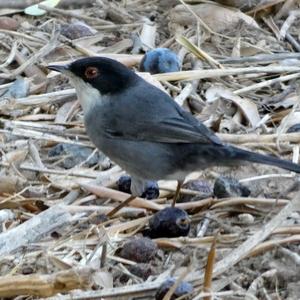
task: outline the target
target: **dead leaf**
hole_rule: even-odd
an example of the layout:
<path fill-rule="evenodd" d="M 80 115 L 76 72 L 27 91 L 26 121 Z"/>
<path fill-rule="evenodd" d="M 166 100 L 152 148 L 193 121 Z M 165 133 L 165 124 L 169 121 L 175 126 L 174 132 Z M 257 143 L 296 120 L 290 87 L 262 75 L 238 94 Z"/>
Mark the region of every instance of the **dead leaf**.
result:
<path fill-rule="evenodd" d="M 189 7 L 195 14 L 199 16 L 204 23 L 212 30 L 216 32 L 221 32 L 225 30 L 233 28 L 237 26 L 239 22 L 243 21 L 250 26 L 257 28 L 259 28 L 259 26 L 253 18 L 245 14 L 238 10 L 234 9 L 228 8 L 210 3 L 204 3 L 206 4 L 189 5 Z M 193 15 L 182 5 L 178 5 L 170 11 L 170 25 L 171 27 L 177 24 L 182 26 L 195 25 L 197 22 L 197 18 Z"/>
<path fill-rule="evenodd" d="M 18 192 L 23 189 L 26 182 L 27 181 L 23 178 L 19 176 L 10 176 L 0 175 L 0 194 L 12 194 Z"/>
<path fill-rule="evenodd" d="M 250 9 L 254 7 L 261 2 L 263 1 L 259 0 L 252 0 L 248 1 L 242 0 L 215 0 L 215 2 L 229 6 L 235 7 L 240 9 L 243 10 Z"/>
<path fill-rule="evenodd" d="M 294 111 L 290 113 L 282 119 L 279 126 L 277 130 L 280 133 L 286 133 L 289 128 L 297 124 L 300 124 L 300 112 L 298 111 Z"/>
<path fill-rule="evenodd" d="M 289 108 L 293 106 L 299 102 L 299 97 L 293 92 L 286 96 L 283 100 L 279 101 L 276 103 L 272 103 L 272 107 L 274 107 L 276 109 L 283 107 L 284 108 Z"/>
<path fill-rule="evenodd" d="M 39 5 L 42 5 L 50 7 L 55 7 L 59 4 L 60 0 L 48 0 L 44 1 L 34 5 L 32 5 L 28 7 L 24 10 L 25 14 L 26 14 L 34 16 L 40 16 L 45 14 L 47 12 L 44 10 L 39 8 Z"/>
<path fill-rule="evenodd" d="M 95 283 L 103 288 L 113 288 L 113 279 L 112 274 L 106 271 L 99 271 L 93 274 L 93 279 Z"/>
<path fill-rule="evenodd" d="M 17 166 L 24 161 L 28 153 L 28 148 L 26 147 L 22 147 L 24 148 L 17 149 L 9 152 L 5 154 L 6 155 L 2 157 L 4 163 L 12 164 L 12 163 L 16 166 Z"/>
<path fill-rule="evenodd" d="M 256 127 L 259 121 L 260 123 L 260 118 L 256 104 L 246 98 L 243 98 L 234 94 L 230 90 L 220 86 L 214 86 L 208 89 L 207 88 L 206 94 L 207 102 L 210 103 L 220 98 L 224 99 L 229 100 L 236 104 L 251 125 L 252 127 Z"/>

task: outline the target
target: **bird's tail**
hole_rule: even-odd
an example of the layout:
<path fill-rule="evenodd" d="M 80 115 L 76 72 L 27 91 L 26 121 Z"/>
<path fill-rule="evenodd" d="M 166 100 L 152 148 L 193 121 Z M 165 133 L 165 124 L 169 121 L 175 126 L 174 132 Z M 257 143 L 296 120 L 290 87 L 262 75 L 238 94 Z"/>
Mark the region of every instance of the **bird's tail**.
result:
<path fill-rule="evenodd" d="M 280 159 L 272 156 L 259 154 L 231 146 L 226 145 L 228 146 L 226 147 L 229 151 L 229 156 L 234 159 L 237 160 L 247 161 L 262 164 L 275 166 L 284 169 L 292 171 L 298 173 L 300 173 L 300 165 L 293 163 L 289 161 Z"/>

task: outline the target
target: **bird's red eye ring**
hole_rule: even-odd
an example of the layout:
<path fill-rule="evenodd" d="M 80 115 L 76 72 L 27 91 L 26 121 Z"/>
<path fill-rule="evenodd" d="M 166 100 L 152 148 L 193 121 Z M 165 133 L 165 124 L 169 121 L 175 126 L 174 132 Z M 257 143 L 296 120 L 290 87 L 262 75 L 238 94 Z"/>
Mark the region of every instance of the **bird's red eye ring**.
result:
<path fill-rule="evenodd" d="M 98 76 L 98 69 L 95 67 L 87 67 L 86 71 L 85 69 L 85 74 L 86 78 L 91 79 L 92 79 Z"/>

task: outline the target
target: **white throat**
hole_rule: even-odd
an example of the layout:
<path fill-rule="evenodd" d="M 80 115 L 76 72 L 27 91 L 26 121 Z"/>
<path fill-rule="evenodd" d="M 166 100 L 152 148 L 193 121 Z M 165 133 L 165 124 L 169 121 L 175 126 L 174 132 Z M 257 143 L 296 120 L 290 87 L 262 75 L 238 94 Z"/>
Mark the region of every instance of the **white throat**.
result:
<path fill-rule="evenodd" d="M 93 88 L 89 83 L 87 83 L 83 80 L 81 78 L 73 76 L 69 76 L 72 84 L 75 88 L 78 98 L 79 101 L 83 109 L 84 113 L 85 114 L 86 114 L 97 105 L 103 103 L 104 99 L 103 94 L 102 96 L 98 89 Z"/>

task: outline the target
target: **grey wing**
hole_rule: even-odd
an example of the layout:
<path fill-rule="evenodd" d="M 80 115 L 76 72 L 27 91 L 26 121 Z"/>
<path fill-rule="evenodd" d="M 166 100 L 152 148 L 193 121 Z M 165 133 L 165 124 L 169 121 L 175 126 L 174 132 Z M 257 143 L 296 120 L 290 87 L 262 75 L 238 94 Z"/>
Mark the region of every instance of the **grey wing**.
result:
<path fill-rule="evenodd" d="M 114 138 L 121 138 L 131 140 L 139 140 L 152 142 L 169 143 L 207 143 L 222 144 L 218 137 L 208 128 L 189 113 L 185 111 L 172 99 L 166 94 L 155 88 L 152 94 L 147 97 L 136 95 L 136 101 L 132 100 L 127 103 L 127 108 L 132 105 L 132 109 L 126 109 L 126 112 L 120 113 L 119 117 L 115 119 L 112 126 L 109 126 L 105 129 L 107 137 Z M 142 106 L 143 101 L 144 111 L 134 109 L 133 106 Z M 130 111 L 138 112 L 130 115 Z"/>
<path fill-rule="evenodd" d="M 158 122 L 149 122 L 145 121 L 141 122 L 133 122 L 129 131 L 128 124 L 124 122 L 123 127 L 119 122 L 118 128 L 107 128 L 106 131 L 107 136 L 111 138 L 121 138 L 131 140 L 137 140 L 153 142 L 170 143 L 210 143 L 221 144 L 221 142 L 217 136 L 204 125 L 200 122 L 195 126 L 188 123 L 183 119 L 177 118 L 167 118 Z"/>

